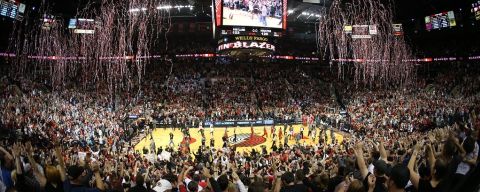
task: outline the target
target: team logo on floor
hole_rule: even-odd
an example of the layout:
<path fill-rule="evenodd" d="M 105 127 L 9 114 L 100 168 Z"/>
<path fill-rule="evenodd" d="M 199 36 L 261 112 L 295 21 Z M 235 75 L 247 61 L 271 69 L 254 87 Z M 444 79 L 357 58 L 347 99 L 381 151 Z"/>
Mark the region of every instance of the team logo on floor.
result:
<path fill-rule="evenodd" d="M 234 139 L 234 135 L 229 136 L 228 141 L 230 144 L 235 145 L 243 142 L 248 140 L 250 136 L 250 134 L 237 134 L 237 138 L 236 142 Z"/>
<path fill-rule="evenodd" d="M 235 138 L 233 135 L 229 136 L 228 140 L 231 145 L 234 145 L 238 147 L 251 147 L 259 145 L 265 142 L 266 140 L 265 138 L 261 136 L 255 135 L 251 138 L 251 134 L 244 133 L 242 134 L 237 134 L 237 137 L 235 142 Z"/>

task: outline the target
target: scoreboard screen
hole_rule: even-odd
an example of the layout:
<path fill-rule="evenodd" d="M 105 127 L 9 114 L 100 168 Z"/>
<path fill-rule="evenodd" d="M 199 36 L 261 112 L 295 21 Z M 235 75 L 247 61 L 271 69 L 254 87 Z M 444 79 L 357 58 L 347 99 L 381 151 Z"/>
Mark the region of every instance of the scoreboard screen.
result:
<path fill-rule="evenodd" d="M 18 9 L 18 5 L 12 2 L 8 2 L 3 0 L 0 0 L 0 15 L 3 16 L 8 17 L 14 19 L 17 17 Z"/>
<path fill-rule="evenodd" d="M 374 31 L 375 30 L 370 30 L 371 28 L 373 29 L 373 27 L 370 27 L 370 25 L 353 25 L 352 28 L 352 39 L 367 39 L 371 38 L 372 33 L 370 33 Z"/>
<path fill-rule="evenodd" d="M 21 2 L 18 8 L 18 12 L 22 14 L 25 13 L 26 5 L 22 3 Z"/>
<path fill-rule="evenodd" d="M 373 38 L 371 37 L 378 34 L 378 32 L 377 25 L 346 25 L 342 28 L 345 30 L 343 30 L 346 35 L 351 36 L 352 39 L 368 39 Z"/>
<path fill-rule="evenodd" d="M 77 24 L 77 19 L 70 19 L 69 21 L 68 28 L 71 29 L 75 29 Z"/>
<path fill-rule="evenodd" d="M 448 11 L 450 12 L 444 12 L 425 17 L 425 23 L 426 29 L 427 31 L 439 29 L 452 27 L 456 26 L 456 24 L 455 15 L 453 11 Z"/>
<path fill-rule="evenodd" d="M 474 3 L 473 2 L 471 12 L 473 13 L 475 20 L 479 21 L 480 19 L 480 1 L 478 1 Z"/>
<path fill-rule="evenodd" d="M 44 14 L 42 21 L 41 19 L 42 23 L 42 29 L 49 30 L 54 26 L 56 21 L 55 16 L 47 14 Z"/>
<path fill-rule="evenodd" d="M 243 35 L 260 36 L 279 37 L 281 37 L 283 32 L 273 31 L 270 29 L 260 28 L 256 28 L 238 27 L 234 27 L 232 28 L 226 29 L 222 29 L 220 32 L 221 35 Z"/>
<path fill-rule="evenodd" d="M 93 19 L 77 18 L 73 18 L 69 20 L 68 28 L 71 29 L 73 29 L 73 32 L 79 34 L 94 34 L 96 26 L 100 24 Z"/>
<path fill-rule="evenodd" d="M 403 25 L 401 24 L 392 24 L 395 37 L 396 36 L 402 36 L 404 34 L 403 31 Z"/>

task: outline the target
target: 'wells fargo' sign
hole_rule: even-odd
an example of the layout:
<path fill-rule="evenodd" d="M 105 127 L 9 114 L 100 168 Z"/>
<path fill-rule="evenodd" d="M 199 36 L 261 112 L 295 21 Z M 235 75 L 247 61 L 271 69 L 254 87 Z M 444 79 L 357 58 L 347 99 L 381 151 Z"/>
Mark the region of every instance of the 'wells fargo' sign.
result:
<path fill-rule="evenodd" d="M 265 37 L 253 36 L 236 36 L 235 39 L 237 41 L 262 41 L 267 42 L 268 40 L 269 39 Z"/>

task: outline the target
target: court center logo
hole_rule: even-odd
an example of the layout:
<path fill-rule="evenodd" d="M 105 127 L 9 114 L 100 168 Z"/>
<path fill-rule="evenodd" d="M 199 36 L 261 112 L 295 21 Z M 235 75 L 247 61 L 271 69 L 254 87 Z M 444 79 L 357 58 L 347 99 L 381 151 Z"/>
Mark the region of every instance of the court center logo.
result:
<path fill-rule="evenodd" d="M 251 147 L 259 145 L 264 143 L 266 140 L 264 137 L 256 135 L 254 134 L 251 138 L 251 134 L 245 133 L 241 134 L 237 134 L 236 138 L 236 142 L 234 135 L 229 136 L 228 140 L 231 145 L 234 145 L 238 147 Z"/>

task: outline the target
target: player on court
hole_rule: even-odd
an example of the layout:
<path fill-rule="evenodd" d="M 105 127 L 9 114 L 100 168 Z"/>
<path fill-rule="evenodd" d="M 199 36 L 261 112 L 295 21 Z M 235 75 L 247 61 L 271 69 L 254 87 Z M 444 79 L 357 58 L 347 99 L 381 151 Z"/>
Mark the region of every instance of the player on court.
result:
<path fill-rule="evenodd" d="M 202 137 L 205 137 L 204 131 L 203 124 L 204 123 L 200 122 L 199 127 L 199 132 L 200 132 Z"/>
<path fill-rule="evenodd" d="M 170 141 L 168 145 L 170 146 L 174 146 L 173 138 L 174 136 L 172 132 L 171 131 L 169 135 L 170 137 Z"/>
<path fill-rule="evenodd" d="M 276 131 L 274 126 L 273 129 L 271 133 L 272 137 L 272 139 L 274 142 L 277 136 Z"/>
<path fill-rule="evenodd" d="M 312 132 L 310 136 L 313 141 L 315 142 L 316 138 L 316 128 L 313 128 Z"/>
<path fill-rule="evenodd" d="M 254 129 L 252 124 L 251 127 L 251 136 L 249 137 L 253 138 L 254 133 Z"/>
<path fill-rule="evenodd" d="M 206 138 L 204 137 L 202 137 L 201 142 L 201 146 L 203 150 L 205 148 Z"/>
<path fill-rule="evenodd" d="M 210 134 L 212 138 L 213 136 L 214 130 L 213 123 L 212 121 L 210 124 Z"/>
<path fill-rule="evenodd" d="M 278 131 L 279 140 L 281 140 L 283 135 L 283 131 L 281 127 L 280 127 Z"/>
<path fill-rule="evenodd" d="M 235 144 L 237 142 L 237 138 L 236 129 L 234 126 L 234 137 L 233 140 Z"/>
<path fill-rule="evenodd" d="M 271 128 L 271 133 L 273 139 L 274 136 L 274 132 L 275 134 L 276 128 L 274 124 L 273 124 Z"/>
<path fill-rule="evenodd" d="M 303 124 L 300 129 L 300 135 L 303 139 L 304 133 L 304 129 Z"/>
<path fill-rule="evenodd" d="M 213 148 L 214 148 L 214 145 L 215 141 L 213 137 L 210 139 L 210 147 Z"/>
<path fill-rule="evenodd" d="M 264 135 L 263 135 L 266 139 L 268 137 L 268 133 L 266 128 L 264 125 Z"/>
<path fill-rule="evenodd" d="M 289 132 L 289 136 L 290 138 L 288 139 L 293 139 L 294 129 L 292 125 L 290 125 Z"/>
<path fill-rule="evenodd" d="M 223 143 L 223 147 L 221 148 L 227 148 L 228 146 L 228 131 L 226 126 L 225 128 L 225 132 L 223 138 L 222 136 Z"/>

